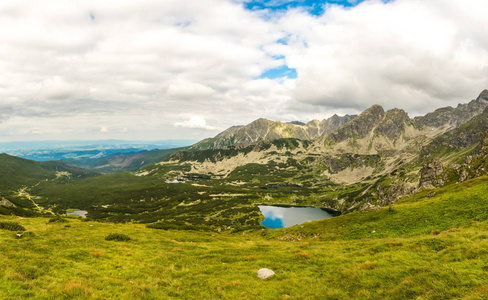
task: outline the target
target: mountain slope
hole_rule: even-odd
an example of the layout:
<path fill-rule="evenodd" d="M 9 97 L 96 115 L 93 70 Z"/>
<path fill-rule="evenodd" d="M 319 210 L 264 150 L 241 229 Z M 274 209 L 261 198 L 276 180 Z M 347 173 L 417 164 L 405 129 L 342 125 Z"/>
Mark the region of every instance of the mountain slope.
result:
<path fill-rule="evenodd" d="M 256 120 L 245 126 L 233 126 L 213 138 L 206 139 L 190 147 L 191 150 L 195 150 L 218 149 L 233 145 L 239 145 L 243 146 L 260 141 L 269 141 L 284 138 L 293 138 L 305 140 L 310 140 L 318 136 L 329 133 L 356 117 L 348 115 L 341 117 L 335 115 L 322 121 L 314 120 L 304 125 L 297 125 L 296 122 L 289 123 L 285 123 L 278 121 L 271 121 L 263 118 Z"/>
<path fill-rule="evenodd" d="M 5 207 L 12 210 L 10 203 L 16 207 L 33 208 L 34 204 L 25 190 L 28 188 L 47 180 L 55 181 L 58 183 L 76 179 L 86 178 L 100 175 L 62 162 L 38 162 L 4 154 L 0 154 L 0 206 L 4 207 L 0 214 L 5 211 Z"/>
<path fill-rule="evenodd" d="M 119 224 L 85 221 L 68 218 L 63 222 L 47 222 L 47 218 L 24 218 L 14 220 L 27 229 L 19 237 L 13 232 L 0 229 L 0 299 L 65 299 L 247 299 L 251 298 L 276 299 L 487 299 L 488 231 L 487 197 L 488 181 L 486 177 L 434 190 L 435 195 L 428 198 L 430 191 L 400 200 L 394 209 L 385 208 L 374 211 L 350 214 L 318 221 L 309 222 L 286 229 L 266 229 L 261 226 L 258 230 L 230 233 L 221 227 L 206 231 L 186 230 L 156 230 L 137 224 Z M 277 275 L 265 280 L 257 279 L 256 272 L 263 267 L 272 269 Z M 105 238 L 114 233 L 129 236 L 130 241 L 109 241 Z M 12 222 L 12 217 L 0 216 L 0 222 Z"/>

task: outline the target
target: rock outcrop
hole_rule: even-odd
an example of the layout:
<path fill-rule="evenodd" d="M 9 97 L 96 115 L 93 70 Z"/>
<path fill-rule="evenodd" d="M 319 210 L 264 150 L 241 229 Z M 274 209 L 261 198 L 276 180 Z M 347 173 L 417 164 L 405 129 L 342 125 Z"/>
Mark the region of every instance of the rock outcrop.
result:
<path fill-rule="evenodd" d="M 420 175 L 419 188 L 431 188 L 443 186 L 445 182 L 445 169 L 440 160 L 435 159 L 430 162 L 425 164 L 420 171 Z"/>
<path fill-rule="evenodd" d="M 0 199 L 0 206 L 9 207 L 17 207 L 14 204 L 5 198 L 1 198 L 3 199 Z"/>

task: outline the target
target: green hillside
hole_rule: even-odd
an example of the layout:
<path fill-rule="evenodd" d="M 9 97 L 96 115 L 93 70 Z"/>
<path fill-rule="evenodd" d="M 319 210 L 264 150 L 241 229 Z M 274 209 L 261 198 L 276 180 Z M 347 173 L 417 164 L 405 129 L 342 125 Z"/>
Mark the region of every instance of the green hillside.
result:
<path fill-rule="evenodd" d="M 303 224 L 286 229 L 262 229 L 235 233 L 212 231 L 207 232 L 186 230 L 182 231 L 149 229 L 142 225 L 84 222 L 78 219 L 56 220 L 50 223 L 48 218 L 24 218 L 0 217 L 0 222 L 15 222 L 26 228 L 24 232 L 0 230 L 0 298 L 5 299 L 147 299 L 181 298 L 186 299 L 396 299 L 484 299 L 488 297 L 488 217 L 487 208 L 488 177 L 480 178 L 421 193 L 401 200 L 394 207 L 342 216 Z M 255 273 L 261 268 L 271 268 L 277 275 L 265 280 L 259 279 Z M 109 241 L 104 239 L 112 233 L 128 235 L 129 241 Z"/>
<path fill-rule="evenodd" d="M 93 173 L 61 162 L 38 162 L 4 154 L 0 154 L 0 179 L 0 191 L 5 192 L 9 190 L 21 188 L 23 186 L 33 185 L 44 179 L 55 179 L 58 172 L 68 172 L 74 177 L 85 177 L 93 175 Z"/>
<path fill-rule="evenodd" d="M 31 196 L 28 193 L 28 189 L 43 182 L 50 181 L 55 181 L 59 183 L 66 181 L 77 180 L 96 176 L 99 174 L 60 162 L 38 162 L 4 154 L 0 154 L 0 201 L 5 201 L 14 205 L 4 206 L 0 206 L 0 214 L 10 215 L 10 214 L 30 216 L 35 212 L 27 209 L 33 209 L 40 211 L 31 200 Z"/>

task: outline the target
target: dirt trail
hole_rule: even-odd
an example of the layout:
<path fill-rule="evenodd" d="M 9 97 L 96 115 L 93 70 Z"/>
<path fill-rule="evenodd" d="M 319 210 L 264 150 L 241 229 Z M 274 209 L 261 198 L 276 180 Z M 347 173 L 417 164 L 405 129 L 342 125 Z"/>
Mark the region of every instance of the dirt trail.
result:
<path fill-rule="evenodd" d="M 24 187 L 18 191 L 18 195 L 19 197 L 23 197 L 31 201 L 36 208 L 40 211 L 46 211 L 54 215 L 56 215 L 49 209 L 50 210 L 45 210 L 45 209 L 41 207 L 34 201 L 35 197 L 31 195 L 26 191 L 28 188 L 29 187 Z M 31 187 L 31 188 L 35 187 L 41 183 L 39 181 L 37 184 Z"/>

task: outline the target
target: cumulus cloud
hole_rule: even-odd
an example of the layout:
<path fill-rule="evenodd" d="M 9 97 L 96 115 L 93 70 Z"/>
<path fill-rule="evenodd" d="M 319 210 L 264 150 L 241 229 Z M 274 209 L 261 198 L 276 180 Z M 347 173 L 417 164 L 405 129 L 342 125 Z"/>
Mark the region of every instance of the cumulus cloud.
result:
<path fill-rule="evenodd" d="M 245 1 L 238 0 L 172 1 L 148 0 L 67 1 L 57 0 L 0 0 L 0 39 L 7 42 L 0 44 L 0 138 L 4 140 L 30 139 L 103 138 L 150 139 L 179 138 L 200 138 L 217 134 L 219 130 L 237 124 L 244 124 L 260 117 L 282 120 L 324 118 L 333 114 L 356 113 L 375 103 L 405 109 L 413 115 L 425 113 L 435 108 L 467 101 L 488 86 L 488 37 L 484 31 L 488 22 L 484 14 L 488 6 L 485 0 L 472 0 L 467 4 L 457 0 L 397 0 L 386 3 L 378 0 L 367 0 L 348 8 L 331 4 L 325 5 L 323 15 L 314 16 L 299 7 L 282 11 L 245 9 Z M 261 78 L 264 71 L 285 66 L 296 69 L 297 78 Z M 212 120 L 212 125 L 207 125 L 205 120 Z"/>
<path fill-rule="evenodd" d="M 215 127 L 213 126 L 207 125 L 206 120 L 200 117 L 191 117 L 189 120 L 181 122 L 176 122 L 175 125 L 177 127 L 181 127 L 195 129 L 215 130 L 220 128 Z"/>
<path fill-rule="evenodd" d="M 297 69 L 298 77 L 294 93 L 297 100 L 301 102 L 334 108 L 350 107 L 361 110 L 375 103 L 390 107 L 399 107 L 418 115 L 441 106 L 452 105 L 474 98 L 476 94 L 488 86 L 488 49 L 482 27 L 488 24 L 478 12 L 488 10 L 488 1 L 474 0 L 467 5 L 458 1 L 440 1 L 398 0 L 387 3 L 376 1 L 366 1 L 353 8 L 330 5 L 322 16 L 314 17 L 293 10 L 280 20 L 294 36 L 296 49 L 290 57 L 289 64 Z M 300 24 L 293 27 L 285 24 Z M 303 49 L 303 42 L 308 46 Z"/>

